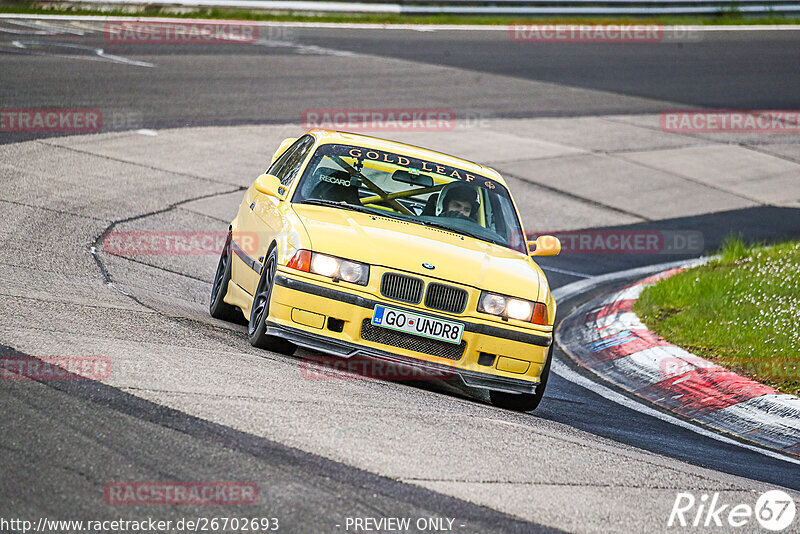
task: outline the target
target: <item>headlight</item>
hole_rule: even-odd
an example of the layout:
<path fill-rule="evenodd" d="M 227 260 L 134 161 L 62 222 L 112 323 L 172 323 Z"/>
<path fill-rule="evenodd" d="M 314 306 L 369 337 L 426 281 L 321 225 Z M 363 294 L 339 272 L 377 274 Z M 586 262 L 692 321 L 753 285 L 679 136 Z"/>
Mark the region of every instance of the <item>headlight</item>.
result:
<path fill-rule="evenodd" d="M 531 316 L 533 309 L 533 307 L 530 302 L 517 299 L 509 299 L 506 304 L 506 309 L 507 315 L 511 318 L 523 321 L 527 321 Z"/>
<path fill-rule="evenodd" d="M 502 315 L 506 307 L 506 298 L 499 295 L 484 292 L 481 296 L 479 310 L 494 315 Z"/>
<path fill-rule="evenodd" d="M 339 269 L 340 261 L 336 258 L 321 254 L 312 254 L 311 268 L 311 272 L 328 277 L 333 277 Z"/>
<path fill-rule="evenodd" d="M 365 285 L 368 278 L 368 266 L 364 264 L 350 261 L 342 261 L 339 270 L 339 274 L 342 280 L 353 283 L 360 283 L 363 279 Z"/>
<path fill-rule="evenodd" d="M 548 324 L 547 308 L 545 304 L 539 302 L 535 302 L 509 297 L 487 292 L 482 292 L 478 305 L 478 311 L 497 316 L 544 325 Z"/>
<path fill-rule="evenodd" d="M 362 263 L 305 250 L 299 250 L 287 264 L 288 267 L 302 271 L 309 272 L 334 279 L 335 281 L 342 280 L 352 283 L 366 286 L 369 279 L 369 265 Z"/>

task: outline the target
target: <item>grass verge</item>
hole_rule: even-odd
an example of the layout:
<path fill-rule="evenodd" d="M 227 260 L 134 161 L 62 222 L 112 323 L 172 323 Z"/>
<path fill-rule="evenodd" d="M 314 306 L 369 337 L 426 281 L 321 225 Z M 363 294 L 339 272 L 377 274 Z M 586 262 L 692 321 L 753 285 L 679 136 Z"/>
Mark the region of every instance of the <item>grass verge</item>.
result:
<path fill-rule="evenodd" d="M 800 18 L 777 15 L 747 16 L 734 12 L 725 12 L 715 16 L 660 16 L 634 17 L 603 16 L 589 17 L 571 17 L 561 16 L 545 17 L 462 15 L 441 14 L 420 16 L 393 14 L 353 14 L 322 13 L 318 14 L 278 12 L 232 8 L 228 9 L 191 9 L 150 6 L 144 8 L 133 6 L 123 9 L 100 9 L 86 5 L 68 4 L 61 2 L 54 2 L 50 5 L 41 2 L 0 0 L 0 13 L 29 14 L 164 17 L 264 21 L 329 22 L 395 24 L 507 25 L 512 24 L 629 24 L 698 25 L 743 25 L 764 24 L 773 25 L 800 24 Z"/>
<path fill-rule="evenodd" d="M 729 238 L 723 246 L 720 259 L 673 276 L 645 289 L 633 309 L 648 327 L 672 343 L 734 371 L 787 393 L 800 394 L 800 240 L 767 247 L 762 246 L 746 247 L 739 238 Z"/>

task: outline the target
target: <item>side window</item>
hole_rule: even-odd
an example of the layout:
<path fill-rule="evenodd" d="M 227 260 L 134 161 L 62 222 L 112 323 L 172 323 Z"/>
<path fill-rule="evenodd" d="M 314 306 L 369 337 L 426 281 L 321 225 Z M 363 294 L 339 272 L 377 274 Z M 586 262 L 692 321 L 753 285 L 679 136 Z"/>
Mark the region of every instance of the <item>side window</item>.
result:
<path fill-rule="evenodd" d="M 306 135 L 299 139 L 284 152 L 273 164 L 267 172 L 278 177 L 282 185 L 289 186 L 296 177 L 302 164 L 316 140 L 311 135 Z"/>

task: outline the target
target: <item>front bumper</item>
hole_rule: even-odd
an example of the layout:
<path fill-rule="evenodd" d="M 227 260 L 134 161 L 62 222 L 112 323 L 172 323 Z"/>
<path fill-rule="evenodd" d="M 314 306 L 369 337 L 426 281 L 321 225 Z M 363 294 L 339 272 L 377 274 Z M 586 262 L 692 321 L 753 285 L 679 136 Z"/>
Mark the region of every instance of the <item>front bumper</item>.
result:
<path fill-rule="evenodd" d="M 344 358 L 362 357 L 379 359 L 393 364 L 406 366 L 420 369 L 423 375 L 437 375 L 448 376 L 454 374 L 459 377 L 465 386 L 517 393 L 535 393 L 538 383 L 524 380 L 490 375 L 478 372 L 460 369 L 454 371 L 453 367 L 391 353 L 372 348 L 360 346 L 353 343 L 338 340 L 269 322 L 265 333 L 286 339 L 299 346 L 313 350 Z"/>
<path fill-rule="evenodd" d="M 287 339 L 300 346 L 345 358 L 360 357 L 373 358 L 430 372 L 439 372 L 460 377 L 464 384 L 471 387 L 518 393 L 535 393 L 552 338 L 549 334 L 541 335 L 484 324 L 456 316 L 445 317 L 426 309 L 413 309 L 388 300 L 378 300 L 318 281 L 297 276 L 279 270 L 275 280 L 266 333 Z M 456 359 L 410 350 L 406 347 L 362 339 L 362 325 L 372 317 L 372 311 L 377 304 L 395 307 L 450 321 L 457 320 L 465 324 L 463 354 Z M 331 329 L 329 319 L 338 320 L 340 329 Z M 486 354 L 494 356 L 492 363 L 486 366 Z"/>

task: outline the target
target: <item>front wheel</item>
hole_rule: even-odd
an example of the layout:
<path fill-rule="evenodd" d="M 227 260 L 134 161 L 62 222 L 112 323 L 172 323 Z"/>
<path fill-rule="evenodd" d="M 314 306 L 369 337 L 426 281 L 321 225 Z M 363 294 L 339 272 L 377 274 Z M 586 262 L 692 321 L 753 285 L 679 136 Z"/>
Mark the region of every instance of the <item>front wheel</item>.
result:
<path fill-rule="evenodd" d="M 553 350 L 553 344 L 551 344 L 545 364 L 540 379 L 540 383 L 534 394 L 520 394 L 497 391 L 490 391 L 490 398 L 492 405 L 502 408 L 511 410 L 528 412 L 536 409 L 541 401 L 543 397 L 549 375 Z"/>
<path fill-rule="evenodd" d="M 248 337 L 251 344 L 256 347 L 289 355 L 294 353 L 296 346 L 287 340 L 266 334 L 266 322 L 268 317 L 272 291 L 277 270 L 277 248 L 272 248 L 264 264 L 260 281 L 253 301 L 248 328 Z"/>

